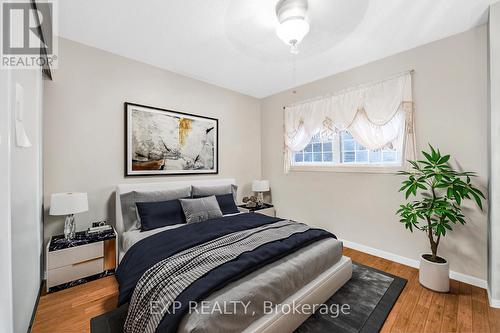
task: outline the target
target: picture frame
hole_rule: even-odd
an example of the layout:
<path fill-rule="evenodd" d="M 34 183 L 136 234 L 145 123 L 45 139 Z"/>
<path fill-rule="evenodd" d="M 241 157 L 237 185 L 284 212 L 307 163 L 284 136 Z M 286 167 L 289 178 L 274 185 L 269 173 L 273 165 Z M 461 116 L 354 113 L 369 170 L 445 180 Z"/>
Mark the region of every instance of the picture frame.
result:
<path fill-rule="evenodd" d="M 218 174 L 218 119 L 134 103 L 124 102 L 125 124 L 125 177 L 140 176 L 162 176 L 175 175 Z"/>

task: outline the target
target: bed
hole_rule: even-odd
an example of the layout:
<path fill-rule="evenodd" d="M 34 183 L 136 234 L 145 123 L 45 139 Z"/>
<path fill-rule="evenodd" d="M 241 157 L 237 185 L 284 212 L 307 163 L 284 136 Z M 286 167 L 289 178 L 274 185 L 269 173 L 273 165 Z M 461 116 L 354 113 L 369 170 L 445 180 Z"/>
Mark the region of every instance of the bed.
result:
<path fill-rule="evenodd" d="M 310 228 L 294 222 L 252 213 L 233 214 L 217 219 L 180 226 L 176 225 L 143 232 L 128 229 L 122 216 L 122 195 L 136 191 L 153 191 L 182 188 L 186 186 L 225 185 L 235 184 L 235 179 L 218 179 L 139 184 L 118 184 L 116 191 L 116 229 L 119 236 L 119 264 L 117 278 L 120 284 L 120 303 L 131 302 L 128 322 L 138 321 L 141 308 L 137 305 L 140 292 L 156 281 L 164 279 L 159 273 L 149 280 L 142 266 L 149 267 L 161 262 L 160 258 L 176 253 L 177 247 L 186 246 L 185 251 L 195 253 L 195 249 L 207 253 L 212 249 L 198 248 L 221 236 L 248 232 L 251 226 L 260 233 L 258 238 L 275 237 L 282 231 L 285 235 L 239 255 L 235 254 L 237 260 L 230 260 L 195 280 L 172 302 L 168 303 L 167 311 L 163 311 L 156 324 L 142 327 L 144 331 L 179 332 L 211 332 L 215 331 L 250 332 L 293 332 L 311 313 L 290 311 L 287 305 L 302 309 L 308 309 L 300 306 L 322 304 L 349 280 L 352 274 L 351 259 L 342 255 L 342 243 L 325 231 Z M 219 304 L 233 304 L 233 311 L 214 311 Z M 182 309 L 172 315 L 176 300 L 184 300 Z M 190 263 L 197 260 L 199 255 L 193 255 L 185 261 Z M 189 305 L 187 310 L 185 304 L 192 299 L 196 301 Z M 144 296 L 157 287 L 151 287 Z M 265 302 L 267 313 L 262 307 Z M 212 311 L 200 311 L 204 308 Z M 203 265 L 204 261 L 200 261 L 199 266 Z M 236 268 L 241 270 L 234 274 Z"/>

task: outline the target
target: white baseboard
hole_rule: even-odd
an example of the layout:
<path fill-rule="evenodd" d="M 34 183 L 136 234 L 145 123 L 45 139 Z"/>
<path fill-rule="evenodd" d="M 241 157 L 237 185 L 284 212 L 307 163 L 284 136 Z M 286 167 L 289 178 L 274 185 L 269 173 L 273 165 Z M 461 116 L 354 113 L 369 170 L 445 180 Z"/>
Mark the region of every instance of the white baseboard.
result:
<path fill-rule="evenodd" d="M 415 260 L 405 257 L 371 247 L 357 243 L 342 239 L 341 240 L 345 247 L 349 248 L 366 253 L 383 258 L 389 260 L 405 265 L 416 268 L 420 267 L 419 266 L 419 261 Z"/>
<path fill-rule="evenodd" d="M 388 252 L 357 243 L 346 240 L 341 240 L 345 247 L 360 251 L 389 260 L 418 269 L 419 265 L 419 261 Z M 464 274 L 453 271 L 450 271 L 450 278 L 455 280 L 476 286 L 487 290 L 487 281 L 479 278 Z M 492 304 L 491 299 L 490 300 L 490 304 Z"/>
<path fill-rule="evenodd" d="M 488 289 L 488 285 L 486 280 L 475 277 L 461 273 L 456 272 L 454 271 L 450 271 L 450 278 L 458 281 L 462 282 L 479 287 L 484 289 Z"/>
<path fill-rule="evenodd" d="M 492 298 L 490 293 L 489 289 L 487 289 L 487 293 L 490 306 L 496 308 L 500 308 L 500 299 L 496 299 Z"/>

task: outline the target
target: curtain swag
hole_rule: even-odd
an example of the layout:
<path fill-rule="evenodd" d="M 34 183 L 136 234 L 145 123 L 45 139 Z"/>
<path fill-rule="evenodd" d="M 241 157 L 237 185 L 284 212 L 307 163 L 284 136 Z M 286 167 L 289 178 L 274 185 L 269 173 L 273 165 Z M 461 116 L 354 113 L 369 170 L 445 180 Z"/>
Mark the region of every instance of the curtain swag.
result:
<path fill-rule="evenodd" d="M 284 108 L 285 171 L 289 170 L 292 153 L 304 149 L 319 131 L 322 135 L 331 135 L 337 131 L 348 130 L 357 142 L 372 150 L 379 149 L 392 144 L 404 147 L 404 160 L 414 159 L 416 155 L 413 114 L 414 110 L 412 97 L 411 72 L 405 72 L 394 77 L 374 83 L 343 90 L 333 94 L 295 104 Z"/>

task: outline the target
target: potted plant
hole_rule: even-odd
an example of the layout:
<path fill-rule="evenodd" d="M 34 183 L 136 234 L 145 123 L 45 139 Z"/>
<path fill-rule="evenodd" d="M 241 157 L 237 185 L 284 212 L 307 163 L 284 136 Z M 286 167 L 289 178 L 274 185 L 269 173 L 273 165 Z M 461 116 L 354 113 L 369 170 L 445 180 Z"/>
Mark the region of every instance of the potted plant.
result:
<path fill-rule="evenodd" d="M 443 155 L 430 145 L 430 152 L 422 151 L 425 160 L 408 161 L 411 165 L 411 171 L 399 171 L 398 174 L 407 177 L 403 182 L 399 192 L 405 191 L 406 201 L 410 196 L 414 196 L 415 200 L 402 204 L 397 212 L 400 217 L 400 221 L 411 233 L 415 229 L 425 232 L 429 240 L 431 252 L 430 254 L 422 254 L 420 259 L 419 282 L 424 286 L 435 291 L 444 292 L 449 292 L 449 264 L 446 259 L 438 256 L 438 248 L 441 238 L 452 230 L 452 226 L 458 223 L 464 225 L 466 222 L 461 207 L 462 202 L 467 199 L 473 199 L 482 211 L 482 201 L 485 197 L 482 192 L 471 183 L 471 179 L 477 175 L 473 172 L 460 172 L 453 169 L 448 163 L 451 155 Z"/>

